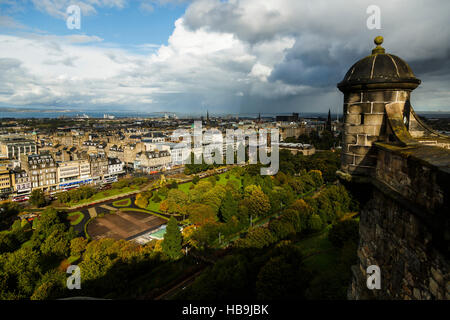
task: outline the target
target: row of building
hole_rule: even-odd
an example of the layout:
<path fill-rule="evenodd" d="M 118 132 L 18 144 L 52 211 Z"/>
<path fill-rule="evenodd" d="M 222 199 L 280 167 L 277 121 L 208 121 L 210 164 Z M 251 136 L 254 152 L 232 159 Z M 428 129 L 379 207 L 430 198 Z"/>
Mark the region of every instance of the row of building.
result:
<path fill-rule="evenodd" d="M 86 184 L 94 184 L 107 183 L 117 181 L 118 177 L 125 173 L 123 162 L 116 158 L 107 157 L 103 154 L 92 154 L 88 159 L 78 160 L 56 161 L 50 153 L 46 152 L 36 154 L 21 154 L 18 159 L 2 160 L 0 163 L 0 197 L 5 198 L 11 196 L 25 196 L 30 194 L 33 189 L 41 189 L 46 192 L 50 192 L 64 190 Z"/>

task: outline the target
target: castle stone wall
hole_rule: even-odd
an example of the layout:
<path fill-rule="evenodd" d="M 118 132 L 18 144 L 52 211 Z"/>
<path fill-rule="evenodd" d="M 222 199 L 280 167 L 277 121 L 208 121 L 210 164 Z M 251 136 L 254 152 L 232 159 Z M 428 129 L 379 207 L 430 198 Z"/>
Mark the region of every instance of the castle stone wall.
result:
<path fill-rule="evenodd" d="M 359 264 L 352 268 L 354 277 L 349 292 L 349 299 L 450 299 L 450 274 L 449 255 L 450 223 L 449 219 L 450 205 L 450 172 L 446 166 L 441 166 L 441 159 L 448 161 L 450 154 L 448 150 L 429 146 L 419 146 L 412 148 L 402 148 L 380 144 L 375 144 L 378 151 L 378 158 L 372 196 L 362 209 L 360 223 L 360 241 L 358 249 Z M 381 271 L 381 290 L 368 290 L 366 283 L 367 276 L 366 271 L 369 265 L 378 265 Z"/>
<path fill-rule="evenodd" d="M 360 240 L 357 254 L 359 264 L 353 267 L 353 280 L 349 292 L 349 299 L 450 299 L 450 282 L 449 273 L 450 269 L 448 257 L 436 248 L 434 234 L 414 213 L 405 208 L 395 200 L 374 187 L 372 198 L 361 213 L 360 228 Z M 366 281 L 367 277 L 366 270 L 369 265 L 376 265 L 380 267 L 381 277 L 381 290 L 371 290 L 367 289 Z"/>

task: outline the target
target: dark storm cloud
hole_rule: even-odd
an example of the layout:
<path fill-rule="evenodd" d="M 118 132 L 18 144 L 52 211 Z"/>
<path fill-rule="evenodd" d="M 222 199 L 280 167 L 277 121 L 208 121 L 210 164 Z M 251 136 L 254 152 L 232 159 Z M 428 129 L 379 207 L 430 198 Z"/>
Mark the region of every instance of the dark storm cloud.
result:
<path fill-rule="evenodd" d="M 313 1 L 281 0 L 269 3 L 255 0 L 222 2 L 217 0 L 199 0 L 188 9 L 185 17 L 186 25 L 193 29 L 208 27 L 212 31 L 228 32 L 251 45 L 263 41 L 268 41 L 283 34 L 295 38 L 295 45 L 286 51 L 284 59 L 275 65 L 268 79 L 271 82 L 279 81 L 292 85 L 304 85 L 322 89 L 327 97 L 337 90 L 335 86 L 342 78 L 347 70 L 358 60 L 369 54 L 374 46 L 372 41 L 375 36 L 381 34 L 385 37 L 384 46 L 387 52 L 400 56 L 410 64 L 417 76 L 423 78 L 424 83 L 433 80 L 433 85 L 440 86 L 434 92 L 445 92 L 445 88 L 449 88 L 450 62 L 449 64 L 450 34 L 447 15 L 450 10 L 450 2 L 444 0 L 424 1 Z M 366 20 L 369 16 L 366 12 L 367 7 L 372 4 L 380 6 L 382 30 L 367 30 Z M 314 103 L 314 98 L 302 92 L 294 97 L 288 97 L 280 108 L 298 103 L 298 110 Z M 259 105 L 259 109 L 271 110 L 273 101 L 265 101 L 258 98 L 247 97 L 245 101 L 249 106 Z M 316 101 L 318 105 L 333 102 L 318 96 Z M 420 93 L 419 103 L 423 105 L 426 94 Z M 435 96 L 431 97 L 428 102 L 437 100 Z"/>

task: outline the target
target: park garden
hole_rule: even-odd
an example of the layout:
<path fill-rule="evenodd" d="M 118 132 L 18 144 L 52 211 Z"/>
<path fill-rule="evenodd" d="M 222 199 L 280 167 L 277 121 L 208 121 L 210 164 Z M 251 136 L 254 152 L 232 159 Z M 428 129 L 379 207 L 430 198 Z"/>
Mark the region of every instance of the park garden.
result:
<path fill-rule="evenodd" d="M 290 299 L 344 298 L 350 275 L 350 265 L 354 262 L 358 235 L 358 220 L 354 216 L 359 206 L 343 186 L 334 183 L 332 172 L 336 163 L 334 154 L 322 155 L 313 161 L 305 157 L 280 154 L 280 161 L 291 163 L 274 176 L 259 176 L 259 166 L 236 167 L 222 174 L 202 179 L 196 178 L 186 184 L 169 181 L 157 189 L 143 191 L 133 197 L 116 200 L 111 205 L 122 210 L 140 210 L 165 217 L 168 222 L 163 240 L 154 240 L 142 246 L 131 241 L 108 239 L 92 240 L 77 236 L 73 228 L 83 217 L 81 211 L 68 214 L 48 206 L 34 223 L 12 219 L 20 211 L 14 203 L 4 206 L 0 235 L 0 299 L 48 299 L 78 295 L 111 298 L 153 298 L 188 276 L 206 267 L 204 260 L 214 264 L 205 269 L 193 284 L 174 297 L 186 299 L 224 299 L 229 298 Z M 66 290 L 66 267 L 76 263 L 83 271 L 82 288 L 79 293 Z M 120 189 L 130 187 L 127 181 Z M 180 233 L 179 225 L 185 226 Z M 69 202 L 76 201 L 76 195 Z"/>

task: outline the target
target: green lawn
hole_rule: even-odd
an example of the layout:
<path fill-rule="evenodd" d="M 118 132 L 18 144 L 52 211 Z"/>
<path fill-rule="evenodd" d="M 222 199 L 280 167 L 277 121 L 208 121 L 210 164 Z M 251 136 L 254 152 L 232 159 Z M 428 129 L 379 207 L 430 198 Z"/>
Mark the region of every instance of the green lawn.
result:
<path fill-rule="evenodd" d="M 159 208 L 160 204 L 165 198 L 165 197 L 160 196 L 161 200 L 162 201 L 157 203 L 152 200 L 153 198 L 149 201 L 149 203 L 147 207 L 147 210 L 150 210 L 159 212 Z M 156 195 L 156 190 L 155 193 Z"/>
<path fill-rule="evenodd" d="M 138 190 L 140 188 L 134 185 L 130 187 L 126 187 L 119 189 L 111 189 L 102 191 L 94 194 L 92 197 L 78 201 L 71 202 L 66 205 L 69 206 L 73 206 L 96 201 L 106 198 L 126 193 Z"/>
<path fill-rule="evenodd" d="M 71 264 L 78 261 L 81 257 L 82 256 L 71 256 L 67 259 L 70 264 Z"/>
<path fill-rule="evenodd" d="M 301 250 L 304 255 L 309 255 L 316 252 L 325 250 L 329 249 L 333 247 L 331 243 L 329 242 L 328 237 L 328 233 L 331 228 L 331 225 L 326 228 L 318 233 L 309 236 L 299 240 L 296 246 Z"/>
<path fill-rule="evenodd" d="M 84 219 L 84 215 L 83 213 L 79 211 L 75 211 L 67 214 L 68 217 L 77 216 L 78 214 L 78 217 L 74 220 L 69 223 L 74 226 L 79 224 Z"/>
<path fill-rule="evenodd" d="M 309 270 L 314 271 L 318 271 L 319 273 L 323 272 L 328 271 L 333 268 L 338 262 L 339 255 L 339 251 L 340 250 L 336 249 L 314 255 L 304 260 L 305 265 Z"/>
<path fill-rule="evenodd" d="M 192 184 L 192 182 L 188 182 L 188 183 L 179 184 L 178 187 L 178 189 L 186 193 L 187 194 L 189 194 L 189 189 Z"/>
<path fill-rule="evenodd" d="M 34 243 L 33 242 L 32 240 L 29 240 L 25 242 L 21 245 L 21 248 L 32 248 Z"/>
<path fill-rule="evenodd" d="M 305 258 L 304 262 L 307 267 L 311 270 L 324 271 L 331 268 L 335 265 L 337 260 L 339 256 L 339 250 L 332 245 L 328 238 L 328 233 L 332 226 L 330 225 L 322 231 L 316 234 L 310 236 L 306 238 L 301 239 L 295 244 L 301 251 Z"/>

